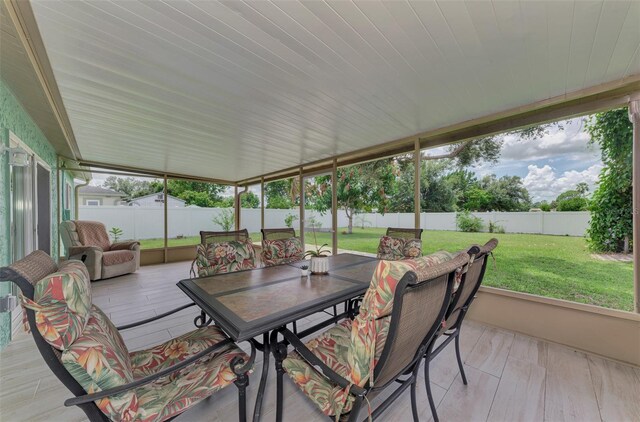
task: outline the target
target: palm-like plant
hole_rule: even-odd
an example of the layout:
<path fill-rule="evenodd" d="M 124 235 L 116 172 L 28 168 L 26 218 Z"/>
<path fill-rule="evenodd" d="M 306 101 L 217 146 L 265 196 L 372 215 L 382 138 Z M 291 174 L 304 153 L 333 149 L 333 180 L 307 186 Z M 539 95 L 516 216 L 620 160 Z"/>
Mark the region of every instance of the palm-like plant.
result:
<path fill-rule="evenodd" d="M 324 257 L 328 256 L 331 252 L 330 248 L 329 248 L 327 243 L 323 244 L 322 246 L 318 247 L 317 242 L 316 229 L 316 225 L 312 225 L 312 230 L 314 237 L 314 241 L 315 249 L 307 250 L 304 256 L 305 258 L 309 256 L 310 257 Z"/>
<path fill-rule="evenodd" d="M 306 251 L 305 255 L 304 256 L 305 258 L 309 256 L 312 257 L 325 257 L 329 255 L 331 251 L 326 243 L 319 247 L 318 248 L 316 244 L 316 248 L 311 250 Z"/>

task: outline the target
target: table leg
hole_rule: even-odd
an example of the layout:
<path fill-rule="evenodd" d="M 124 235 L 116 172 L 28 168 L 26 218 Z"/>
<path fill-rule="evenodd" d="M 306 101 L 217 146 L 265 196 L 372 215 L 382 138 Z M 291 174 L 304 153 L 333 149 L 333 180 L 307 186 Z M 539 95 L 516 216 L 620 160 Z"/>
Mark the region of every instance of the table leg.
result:
<path fill-rule="evenodd" d="M 262 372 L 255 405 L 254 409 L 253 420 L 255 422 L 259 422 L 261 417 L 261 410 L 268 376 L 269 366 L 269 359 L 271 351 L 269 340 L 269 332 L 263 334 L 263 363 Z"/>

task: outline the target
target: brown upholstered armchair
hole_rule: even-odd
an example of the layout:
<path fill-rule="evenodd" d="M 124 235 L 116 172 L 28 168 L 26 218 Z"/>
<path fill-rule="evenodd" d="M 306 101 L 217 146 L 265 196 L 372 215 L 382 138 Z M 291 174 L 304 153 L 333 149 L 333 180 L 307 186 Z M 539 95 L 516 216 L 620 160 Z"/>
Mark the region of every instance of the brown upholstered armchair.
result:
<path fill-rule="evenodd" d="M 82 255 L 86 255 L 84 262 L 89 272 L 91 281 L 113 277 L 134 272 L 139 269 L 140 255 L 140 244 L 136 241 L 131 241 L 111 243 L 105 225 L 99 222 L 74 220 L 75 221 L 65 221 L 60 224 L 60 234 L 67 253 L 67 259 L 82 259 Z"/>

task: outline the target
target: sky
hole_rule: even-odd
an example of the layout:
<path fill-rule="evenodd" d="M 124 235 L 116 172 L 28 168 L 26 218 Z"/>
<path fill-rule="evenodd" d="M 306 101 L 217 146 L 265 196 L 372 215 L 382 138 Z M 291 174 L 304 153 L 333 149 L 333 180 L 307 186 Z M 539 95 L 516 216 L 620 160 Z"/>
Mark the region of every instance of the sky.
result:
<path fill-rule="evenodd" d="M 580 182 L 586 182 L 590 188 L 590 193 L 594 190 L 602 165 L 600 151 L 597 144 L 593 145 L 588 144 L 589 136 L 585 129 L 583 117 L 559 122 L 565 128 L 561 130 L 556 127 L 550 127 L 547 134 L 538 139 L 528 140 L 522 140 L 518 136 L 510 135 L 505 136 L 501 156 L 498 163 L 494 165 L 485 164 L 472 168 L 479 178 L 492 173 L 499 177 L 506 175 L 521 177 L 534 202 L 543 200 L 552 201 L 561 193 L 567 190 L 572 189 Z"/>
<path fill-rule="evenodd" d="M 602 165 L 599 146 L 588 144 L 589 136 L 585 129 L 583 117 L 559 122 L 564 128 L 550 127 L 547 134 L 535 140 L 522 140 L 518 136 L 510 135 L 505 136 L 499 163 L 493 165 L 485 164 L 472 168 L 479 178 L 492 173 L 499 177 L 506 175 L 521 177 L 534 203 L 543 200 L 552 201 L 562 192 L 574 188 L 579 182 L 586 182 L 593 193 Z M 101 185 L 108 175 L 94 173 L 94 178 L 91 182 L 92 185 Z M 441 154 L 446 147 L 429 150 L 428 155 Z M 259 196 L 259 188 L 251 187 Z"/>

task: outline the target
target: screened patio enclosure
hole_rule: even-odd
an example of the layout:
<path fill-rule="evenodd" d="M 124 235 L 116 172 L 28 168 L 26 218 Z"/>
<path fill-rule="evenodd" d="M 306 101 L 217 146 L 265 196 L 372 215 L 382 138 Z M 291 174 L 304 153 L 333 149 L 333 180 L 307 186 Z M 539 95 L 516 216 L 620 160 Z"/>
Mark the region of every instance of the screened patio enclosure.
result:
<path fill-rule="evenodd" d="M 58 161 L 51 174 L 68 172 L 78 179 L 90 179 L 92 172 L 115 172 L 153 178 L 165 184 L 170 180 L 203 181 L 231 186 L 234 194 L 236 228 L 242 228 L 241 196 L 249 185 L 262 195 L 261 223 L 264 229 L 264 185 L 293 177 L 302 193 L 310 177 L 325 176 L 331 193 L 332 249 L 337 252 L 337 170 L 345 166 L 410 153 L 415 161 L 413 226 L 420 228 L 419 173 L 420 151 L 537 124 L 627 106 L 634 129 L 634 182 L 640 179 L 640 3 L 634 1 L 500 2 L 407 1 L 403 2 L 235 2 L 89 2 L 3 0 L 0 77 L 54 149 Z M 626 312 L 486 287 L 481 288 L 471 319 L 533 336 L 635 365 L 640 365 L 640 220 L 635 212 L 633 237 L 635 312 Z M 173 246 L 168 239 L 170 216 L 164 201 L 164 245 L 142 252 L 142 264 L 159 264 L 192 259 L 194 246 Z M 297 201 L 295 231 L 305 236 L 305 199 Z M 64 207 L 56 205 L 51 210 L 51 236 L 55 238 Z M 634 183 L 634 210 L 640 208 L 640 188 Z M 60 204 L 62 188 L 55 191 Z"/>

